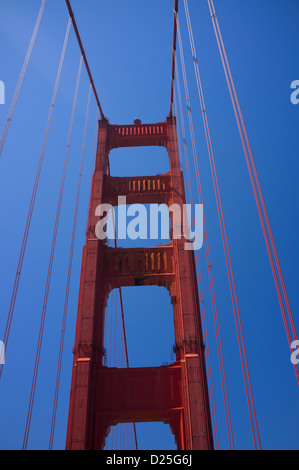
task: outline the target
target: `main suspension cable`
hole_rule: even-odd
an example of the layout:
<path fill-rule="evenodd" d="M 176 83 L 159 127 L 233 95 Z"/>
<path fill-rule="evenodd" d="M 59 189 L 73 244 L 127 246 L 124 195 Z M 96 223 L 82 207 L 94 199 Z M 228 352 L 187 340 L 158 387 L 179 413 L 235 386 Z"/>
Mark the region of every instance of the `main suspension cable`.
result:
<path fill-rule="evenodd" d="M 99 110 L 101 115 L 101 119 L 104 120 L 106 119 L 104 114 L 102 108 L 96 88 L 94 82 L 90 69 L 85 52 L 77 25 L 72 7 L 71 6 L 70 0 L 66 0 L 66 3 L 73 26 L 75 33 L 79 46 L 85 65 L 87 73 L 89 77 L 92 88 L 97 104 Z"/>

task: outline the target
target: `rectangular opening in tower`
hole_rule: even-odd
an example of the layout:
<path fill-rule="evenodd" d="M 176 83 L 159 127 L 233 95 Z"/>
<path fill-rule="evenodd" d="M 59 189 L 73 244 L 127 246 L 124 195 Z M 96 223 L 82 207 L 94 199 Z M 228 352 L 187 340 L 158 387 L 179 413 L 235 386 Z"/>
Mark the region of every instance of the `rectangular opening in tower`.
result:
<path fill-rule="evenodd" d="M 169 293 L 166 288 L 153 286 L 137 287 L 130 287 L 122 288 L 122 297 L 124 309 L 124 317 L 126 336 L 128 347 L 129 363 L 130 367 L 154 367 L 168 364 L 175 361 L 174 348 L 174 335 L 173 310 Z M 115 289 L 110 293 L 106 310 L 105 327 L 105 365 L 112 367 L 126 367 L 123 331 L 118 289 Z"/>
<path fill-rule="evenodd" d="M 135 424 L 137 436 L 138 450 L 176 450 L 177 448 L 175 441 L 175 438 L 168 423 L 159 422 L 159 421 L 157 422 L 139 422 Z M 104 450 L 136 450 L 136 446 L 133 423 L 119 423 L 110 427 L 110 430 L 105 442 L 105 446 Z"/>

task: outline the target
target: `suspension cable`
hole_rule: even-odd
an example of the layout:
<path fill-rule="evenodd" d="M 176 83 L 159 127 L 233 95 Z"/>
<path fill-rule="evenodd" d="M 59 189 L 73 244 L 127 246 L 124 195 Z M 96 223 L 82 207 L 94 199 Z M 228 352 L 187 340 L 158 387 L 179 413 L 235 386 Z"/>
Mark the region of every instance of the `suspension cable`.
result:
<path fill-rule="evenodd" d="M 78 43 L 85 64 L 86 70 L 90 80 L 90 83 L 92 87 L 97 104 L 99 110 L 101 115 L 101 120 L 106 120 L 105 116 L 103 112 L 102 108 L 98 95 L 94 82 L 90 69 L 86 56 L 85 52 L 80 35 L 75 18 L 73 10 L 71 6 L 70 0 L 66 0 L 66 3 L 73 26 Z"/>
<path fill-rule="evenodd" d="M 123 335 L 124 343 L 125 355 L 126 365 L 128 369 L 129 367 L 129 358 L 128 353 L 127 340 L 125 324 L 124 310 L 123 303 L 122 292 L 121 287 L 118 287 L 119 295 L 120 306 Z M 112 210 L 112 222 L 113 226 L 114 242 L 114 247 L 117 248 L 117 242 L 115 232 L 116 234 L 115 223 L 114 210 Z M 136 450 L 138 450 L 138 444 L 136 427 L 136 423 L 134 421 L 133 425 L 134 437 Z M 108 165 L 108 174 L 110 177 L 110 165 Z"/>
<path fill-rule="evenodd" d="M 195 253 L 198 279 L 200 303 L 200 309 L 203 319 L 203 324 L 204 338 L 206 346 L 207 369 L 210 394 L 210 399 L 212 407 L 212 412 L 213 426 L 215 437 L 215 445 L 217 451 L 219 448 L 219 439 L 217 418 L 215 404 L 215 400 L 213 384 L 211 363 L 210 358 L 209 344 L 207 331 L 207 327 L 205 307 L 201 271 L 198 250 Z M 183 137 L 183 144 L 184 154 L 187 172 L 187 183 L 190 202 L 193 207 L 194 205 L 193 196 L 192 192 L 191 179 L 188 155 L 186 134 L 183 113 L 182 102 L 180 90 L 180 84 L 179 75 L 176 63 L 176 79 L 177 91 L 179 102 L 179 112 L 177 105 L 176 100 L 174 95 L 175 114 L 180 117 L 182 135 Z"/>
<path fill-rule="evenodd" d="M 38 371 L 39 367 L 40 355 L 43 337 L 45 319 L 47 302 L 48 293 L 49 285 L 49 280 L 51 276 L 51 268 L 48 274 L 47 284 L 44 301 L 42 316 L 40 327 L 39 337 L 37 350 L 33 376 L 32 385 L 26 425 L 25 429 L 23 446 L 23 450 L 26 450 L 29 434 L 33 407 L 35 394 Z M 91 88 L 89 93 L 87 109 L 84 136 L 84 140 L 82 154 L 82 161 L 83 159 L 86 139 L 87 127 L 89 112 L 90 103 L 91 95 Z M 51 252 L 51 258 L 53 258 L 53 254 Z M 57 230 L 56 226 L 54 230 Z"/>
<path fill-rule="evenodd" d="M 42 18 L 46 2 L 46 0 L 42 0 L 42 2 L 37 19 L 33 33 L 31 39 L 23 65 L 17 85 L 15 91 L 9 112 L 0 141 L 0 157 L 2 154 L 8 132 L 12 121 L 15 109 L 20 92 L 27 69 L 39 28 Z"/>
<path fill-rule="evenodd" d="M 212 372 L 210 359 L 208 335 L 207 335 L 205 307 L 203 291 L 200 263 L 198 251 L 196 251 L 195 254 L 198 279 L 200 302 L 200 307 L 203 318 L 203 324 L 204 338 L 206 346 L 207 366 L 207 370 L 210 387 L 210 398 L 212 406 L 212 417 L 214 425 L 215 439 L 216 449 L 219 448 L 219 440 L 217 419 L 215 405 L 215 401 L 212 377 Z M 189 198 L 192 206 L 194 206 L 193 194 L 192 191 L 191 178 L 188 154 L 187 143 L 184 119 L 181 93 L 180 80 L 176 62 L 176 84 L 179 106 L 177 106 L 176 99 L 174 100 L 176 117 L 180 115 L 181 129 L 183 140 L 184 159 L 186 165 L 187 183 Z M 179 131 L 178 133 L 178 139 L 179 137 Z"/>
<path fill-rule="evenodd" d="M 177 33 L 177 25 L 178 5 L 178 0 L 175 0 L 174 5 L 174 15 L 173 36 L 172 55 L 172 59 L 171 80 L 171 87 L 170 108 L 170 117 L 174 116 L 173 115 L 174 90 L 175 73 L 176 53 Z"/>
<path fill-rule="evenodd" d="M 224 403 L 226 422 L 227 427 L 229 444 L 230 448 L 234 448 L 234 444 L 233 437 L 227 388 L 224 364 L 222 348 L 219 325 L 218 313 L 212 267 L 205 216 L 205 212 L 203 217 L 204 229 L 204 237 L 205 251 L 206 255 L 210 289 L 214 322 L 216 336 L 218 356 L 219 362 L 222 388 Z M 201 203 L 203 201 L 201 185 L 198 164 L 196 145 L 195 141 L 193 120 L 192 116 L 190 99 L 187 80 L 184 56 L 180 29 L 178 20 L 178 37 L 182 69 L 185 91 L 187 108 L 192 145 L 193 156 L 195 168 L 197 188 L 199 200 Z"/>
<path fill-rule="evenodd" d="M 247 401 L 249 411 L 251 427 L 254 441 L 255 449 L 256 443 L 253 421 L 254 418 L 256 431 L 259 443 L 259 447 L 261 447 L 256 416 L 250 379 L 247 359 L 242 328 L 238 303 L 232 266 L 223 212 L 216 170 L 213 150 L 204 98 L 195 46 L 189 11 L 187 0 L 184 0 L 185 10 L 189 36 L 195 72 L 198 91 L 201 107 L 204 126 L 213 182 L 216 199 L 218 215 L 219 219 L 226 263 L 231 295 L 237 334 L 241 360 L 243 374 Z M 251 404 L 253 411 L 253 418 L 252 417 L 249 396 L 250 394 Z M 247 373 L 247 382 L 246 380 Z"/>
<path fill-rule="evenodd" d="M 246 395 L 250 418 L 251 427 L 254 441 L 254 445 L 256 449 L 256 441 L 253 420 L 254 420 L 256 432 L 258 439 L 260 449 L 261 448 L 252 390 L 245 346 L 236 291 L 232 265 L 225 224 L 218 181 L 210 133 L 202 87 L 192 28 L 187 0 L 184 0 L 185 10 L 188 29 L 190 42 L 194 65 L 195 72 L 198 91 L 201 107 L 209 158 L 217 207 L 223 245 L 229 282 L 233 308 L 237 334 Z M 253 416 L 252 418 L 251 405 L 253 410 Z"/>
<path fill-rule="evenodd" d="M 53 94 L 45 132 L 40 156 L 36 176 L 32 194 L 22 243 L 13 289 L 8 316 L 4 337 L 4 343 L 7 347 L 11 326 L 15 305 L 22 269 L 27 243 L 34 207 L 39 183 L 44 157 L 51 124 L 55 104 L 65 55 L 70 30 L 71 20 L 69 19 L 62 51 L 58 70 Z M 0 380 L 3 372 L 3 365 L 0 365 Z"/>
<path fill-rule="evenodd" d="M 54 401 L 52 417 L 49 446 L 49 450 L 52 450 L 53 444 L 55 424 L 56 420 L 56 416 L 58 397 L 60 379 L 62 358 L 63 347 L 65 331 L 67 304 L 69 289 L 69 284 L 67 284 L 67 291 L 64 308 L 61 335 L 61 339 L 60 343 L 58 364 L 57 371 L 56 385 L 55 388 Z M 69 153 L 70 149 L 71 139 L 75 114 L 77 100 L 80 81 L 82 69 L 83 58 L 81 55 L 80 60 L 79 67 L 76 86 L 74 98 L 73 102 L 73 106 L 70 125 L 67 145 L 66 152 L 66 158 Z"/>
<path fill-rule="evenodd" d="M 292 341 L 289 327 L 283 301 L 283 296 L 285 302 L 290 323 L 294 339 L 298 338 L 289 302 L 283 277 L 275 244 L 264 200 L 248 136 L 240 106 L 232 74 L 226 52 L 218 20 L 213 1 L 208 0 L 208 4 L 211 16 L 215 34 L 223 66 L 233 107 L 241 140 L 247 165 L 252 186 L 257 207 L 271 267 L 272 272 L 277 293 L 290 349 L 292 353 L 291 345 Z M 299 386 L 299 367 L 294 364 L 295 373 Z M 282 294 L 275 269 L 275 264 L 278 272 L 280 282 L 281 284 Z M 274 254 L 274 261 L 271 251 L 271 247 Z M 267 229 L 269 234 L 268 239 Z"/>

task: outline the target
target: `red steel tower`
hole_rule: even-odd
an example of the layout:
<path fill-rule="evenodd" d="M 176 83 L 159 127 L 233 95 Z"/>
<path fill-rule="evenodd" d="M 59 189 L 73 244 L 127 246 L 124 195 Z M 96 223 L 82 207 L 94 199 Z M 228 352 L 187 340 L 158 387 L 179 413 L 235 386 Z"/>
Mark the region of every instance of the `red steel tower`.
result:
<path fill-rule="evenodd" d="M 126 196 L 128 204 L 140 203 L 177 204 L 181 207 L 186 203 L 183 173 L 180 168 L 175 117 L 168 117 L 165 122 L 153 124 L 141 124 L 138 120 L 132 125 L 111 125 L 104 119 L 99 122 L 99 129 L 96 164 L 93 178 L 86 241 L 83 251 L 71 388 L 66 448 L 70 450 L 103 450 L 110 426 L 118 423 L 162 421 L 169 424 L 174 434 L 178 450 L 213 450 L 213 441 L 198 293 L 194 253 L 185 249 L 186 240 L 173 237 L 171 243 L 153 248 L 141 248 L 129 249 L 108 247 L 106 243 L 95 236 L 95 229 L 98 219 L 95 214 L 99 204 L 118 205 L 118 196 Z M 103 361 L 105 312 L 109 294 L 115 287 L 157 285 L 168 289 L 173 309 L 176 361 L 168 366 L 141 368 L 110 368 L 105 366 Z M 111 177 L 109 170 L 109 152 L 115 147 L 164 146 L 168 152 L 171 172 L 163 175 L 144 177 Z"/>

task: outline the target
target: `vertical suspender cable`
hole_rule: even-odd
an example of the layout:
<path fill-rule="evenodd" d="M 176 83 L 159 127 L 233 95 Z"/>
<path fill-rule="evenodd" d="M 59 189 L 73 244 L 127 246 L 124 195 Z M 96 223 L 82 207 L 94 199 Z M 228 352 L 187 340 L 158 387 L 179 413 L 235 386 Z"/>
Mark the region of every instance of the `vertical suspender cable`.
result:
<path fill-rule="evenodd" d="M 224 400 L 225 412 L 229 444 L 230 448 L 234 448 L 234 445 L 229 405 L 225 372 L 219 325 L 217 306 L 216 300 L 211 258 L 208 240 L 207 230 L 205 217 L 205 213 L 203 218 L 204 226 L 204 240 L 207 262 L 211 295 L 213 315 L 216 335 L 218 355 L 220 367 L 221 379 Z M 186 74 L 185 62 L 184 57 L 179 22 L 178 23 L 178 38 L 180 51 L 181 63 L 183 75 L 185 91 L 187 107 L 193 154 L 196 176 L 197 189 L 200 202 L 203 201 L 201 185 L 198 164 L 196 145 L 195 141 L 194 130 L 190 99 Z"/>
<path fill-rule="evenodd" d="M 172 58 L 171 81 L 171 88 L 170 107 L 170 111 L 169 115 L 172 119 L 172 122 L 174 122 L 173 117 L 174 119 L 173 113 L 174 91 L 175 74 L 176 54 L 177 33 L 178 23 L 178 0 L 174 0 L 174 18 L 173 35 Z M 185 391 L 186 384 L 188 381 L 188 374 L 186 364 L 184 366 L 183 373 L 185 377 L 185 382 L 183 381 L 183 388 Z M 189 402 L 189 396 L 187 393 L 187 403 L 186 405 L 188 409 L 190 411 L 189 407 L 190 407 Z M 189 426 L 191 426 L 190 420 L 191 420 L 190 416 L 190 412 L 188 412 L 187 414 L 189 422 Z M 181 317 L 181 323 L 183 321 Z M 190 439 L 190 435 L 187 439 Z"/>
<path fill-rule="evenodd" d="M 50 282 L 53 257 L 56 234 L 54 234 L 53 243 L 51 249 L 51 254 L 48 274 L 45 292 L 43 309 L 39 333 L 37 349 L 35 362 L 32 383 L 30 398 L 29 402 L 27 418 L 25 428 L 23 443 L 23 450 L 26 450 L 28 442 L 34 399 L 36 386 L 40 355 L 41 348 L 43 336 L 45 318 L 47 301 Z M 71 20 L 69 19 L 65 38 L 60 62 L 58 74 L 59 79 L 60 79 L 63 64 L 70 31 Z M 49 124 L 51 121 L 50 117 L 52 117 L 54 106 L 54 99 L 51 105 L 51 109 L 49 117 Z M 55 88 L 54 96 L 56 100 L 59 81 L 57 80 Z M 58 222 L 58 216 L 55 222 L 55 227 L 54 232 L 58 231 L 57 230 Z M 43 155 L 45 151 L 45 144 L 43 147 Z M 46 134 L 48 135 L 49 128 L 48 126 Z M 60 197 L 62 196 L 60 193 Z"/>
<path fill-rule="evenodd" d="M 215 405 L 215 401 L 212 377 L 211 363 L 210 361 L 209 344 L 206 326 L 206 317 L 204 299 L 200 263 L 198 251 L 196 251 L 195 254 L 200 298 L 200 307 L 203 318 L 203 328 L 207 354 L 207 368 L 210 391 L 210 399 L 212 407 L 212 416 L 214 425 L 215 443 L 216 450 L 219 449 L 219 440 L 217 420 Z M 187 173 L 187 182 L 189 197 L 192 206 L 194 206 L 189 163 L 187 144 L 186 134 L 184 121 L 180 82 L 177 64 L 176 62 L 176 84 L 179 103 L 179 107 L 178 108 L 174 95 L 175 112 L 176 116 L 180 116 L 182 136 L 183 138 L 183 147 Z"/>
<path fill-rule="evenodd" d="M 71 4 L 70 0 L 65 0 L 73 26 L 81 53 L 82 54 L 85 65 L 90 81 L 91 86 L 96 100 L 101 117 L 101 119 L 106 119 L 104 114 L 102 108 L 95 86 L 93 78 L 90 69 L 86 56 L 82 41 L 80 36 L 75 17 Z M 126 338 L 124 319 L 123 306 L 121 289 L 119 288 L 120 303 L 122 319 L 123 328 L 124 336 L 125 350 L 127 365 L 128 367 L 128 356 Z M 136 449 L 137 449 L 137 440 L 135 422 L 134 424 L 134 429 Z M 175 9 L 177 9 L 176 5 L 178 4 L 178 0 L 175 0 Z"/>
<path fill-rule="evenodd" d="M 235 86 L 225 48 L 221 32 L 213 1 L 208 0 L 208 4 L 211 16 L 215 34 L 223 66 L 233 107 L 242 144 L 247 165 L 257 207 L 265 241 L 272 272 L 277 293 L 282 314 L 284 324 L 290 348 L 292 353 L 291 345 L 292 340 L 284 305 L 283 302 L 283 296 L 285 302 L 290 323 L 294 339 L 298 338 L 289 302 L 283 277 L 273 236 L 265 204 L 250 145 L 248 136 L 240 106 Z M 298 384 L 299 384 L 299 367 L 294 364 L 295 372 Z M 275 269 L 275 264 L 278 272 L 279 279 L 281 284 L 281 290 Z M 272 256 L 271 247 L 274 254 L 274 261 Z M 267 229 L 269 234 L 268 239 Z"/>
<path fill-rule="evenodd" d="M 218 212 L 222 237 L 229 280 L 236 325 L 243 372 L 246 394 L 250 417 L 251 426 L 255 445 L 256 445 L 253 423 L 249 399 L 249 393 L 251 397 L 254 416 L 257 432 L 258 432 L 254 406 L 249 375 L 246 355 L 242 330 L 239 313 L 237 298 L 236 294 L 229 249 L 228 244 L 226 230 L 223 213 L 217 177 L 212 146 L 211 142 L 206 110 L 203 95 L 198 65 L 193 36 L 191 24 L 187 2 L 185 0 L 185 9 L 188 28 L 190 41 L 194 64 L 197 84 L 200 101 L 209 156 L 212 174 Z M 249 387 L 249 391 L 248 393 L 245 370 L 245 365 L 248 377 Z M 245 360 L 242 354 L 241 341 L 244 351 Z M 236 315 L 235 302 L 238 314 L 238 321 Z"/>
<path fill-rule="evenodd" d="M 109 367 L 113 367 L 112 356 L 112 347 L 113 341 L 112 343 L 113 324 L 114 300 L 114 292 L 113 290 L 111 294 L 110 309 L 110 330 L 109 334 L 110 338 L 109 343 L 109 351 L 108 355 L 109 359 L 108 364 Z"/>
<path fill-rule="evenodd" d="M 117 346 L 118 342 L 117 333 L 117 309 L 118 305 L 117 298 L 116 296 L 116 300 L 114 308 L 114 336 L 113 343 L 114 341 L 113 355 L 114 359 L 113 366 L 116 367 L 117 367 Z"/>
<path fill-rule="evenodd" d="M 53 445 L 54 433 L 56 417 L 57 406 L 59 386 L 60 378 L 61 367 L 63 346 L 63 342 L 65 330 L 65 323 L 66 319 L 65 310 L 64 310 L 62 331 L 61 334 L 61 339 L 59 351 L 59 356 L 57 372 L 56 385 L 55 390 L 53 410 L 51 427 L 50 436 L 49 450 L 52 450 Z M 82 55 L 80 59 L 78 74 L 76 85 L 72 111 L 70 124 L 67 144 L 66 153 L 66 162 L 68 157 L 70 149 L 71 140 L 73 129 L 74 120 L 76 108 L 78 94 L 81 75 L 83 60 Z M 59 201 L 58 211 L 60 212 L 61 201 Z M 65 179 L 65 173 L 64 171 L 63 179 Z M 62 186 L 64 183 L 62 181 Z"/>
<path fill-rule="evenodd" d="M 215 329 L 219 362 L 224 402 L 228 436 L 230 448 L 232 447 L 231 440 L 231 434 L 229 424 L 228 414 L 229 414 L 227 393 L 226 388 L 226 382 L 224 366 L 223 362 L 221 340 L 219 330 L 218 317 L 215 293 L 213 289 L 213 281 L 212 283 L 213 275 L 211 262 L 208 262 L 209 280 L 211 293 L 213 314 Z M 179 74 L 177 72 L 177 85 L 180 107 L 180 111 L 183 135 L 184 146 L 184 150 L 187 173 L 189 193 L 193 201 L 192 193 L 189 160 L 188 154 L 184 121 L 180 88 Z M 202 290 L 201 283 L 200 267 L 199 262 L 198 253 L 196 251 L 196 262 L 200 280 L 199 286 Z M 188 112 L 190 103 L 187 83 L 185 80 L 185 89 L 187 100 Z M 184 58 L 181 56 L 181 60 L 184 77 L 185 79 L 185 69 Z M 205 240 L 206 254 L 208 241 L 205 234 Z M 192 116 L 189 116 L 189 123 L 192 128 Z M 179 32 L 179 45 L 181 42 L 180 30 Z M 217 423 L 215 427 L 217 430 Z"/>
<path fill-rule="evenodd" d="M 32 194 L 22 243 L 13 289 L 6 327 L 4 337 L 4 343 L 7 347 L 10 331 L 19 284 L 27 243 L 34 207 L 39 183 L 44 157 L 49 134 L 54 108 L 60 80 L 64 60 L 71 24 L 71 20 L 69 19 L 63 47 L 60 60 L 56 81 L 52 98 L 45 132 L 40 156 L 36 176 Z M 2 375 L 3 366 L 0 366 L 0 379 Z"/>
<path fill-rule="evenodd" d="M 14 113 L 17 102 L 26 72 L 35 42 L 41 21 L 43 14 L 46 2 L 46 0 L 42 0 L 42 3 L 39 12 L 38 16 L 28 49 L 27 52 L 20 75 L 15 91 L 9 112 L 7 118 L 2 135 L 0 141 L 0 157 L 2 154 L 3 150 L 6 139 L 9 129 Z"/>
<path fill-rule="evenodd" d="M 30 401 L 29 405 L 27 421 L 25 431 L 23 447 L 23 450 L 26 450 L 30 428 L 32 412 L 36 385 L 39 362 L 42 339 L 44 327 L 45 313 L 45 308 L 43 308 L 43 316 L 40 331 L 38 348 L 37 353 L 33 379 L 32 386 Z M 91 89 L 89 93 L 86 122 L 84 137 L 84 142 L 81 161 L 80 177 L 81 179 L 82 173 L 83 159 L 85 146 L 87 127 L 91 94 Z"/>
<path fill-rule="evenodd" d="M 235 321 L 239 347 L 243 374 L 247 401 L 249 412 L 251 425 L 255 448 L 256 444 L 255 431 L 261 448 L 256 416 L 247 359 L 242 328 L 234 278 L 230 253 L 220 194 L 216 170 L 213 150 L 203 93 L 202 85 L 199 70 L 192 28 L 187 0 L 184 0 L 185 10 L 191 48 L 195 70 L 196 80 L 201 107 L 205 133 L 211 169 L 219 219 L 227 269 Z M 254 429 L 253 420 L 254 422 L 256 431 Z"/>
<path fill-rule="evenodd" d="M 128 354 L 127 341 L 125 323 L 124 313 L 123 300 L 121 287 L 118 287 L 119 295 L 120 307 L 121 315 L 122 327 L 124 344 L 126 365 L 128 369 L 129 367 L 129 359 Z M 112 219 L 114 239 L 114 245 L 117 249 L 116 230 L 115 223 L 114 210 L 112 212 Z M 133 425 L 134 438 L 136 450 L 138 450 L 138 445 L 137 436 L 136 425 L 134 422 Z M 108 165 L 108 173 L 110 176 L 110 165 Z"/>
<path fill-rule="evenodd" d="M 195 254 L 196 258 L 196 263 L 198 278 L 199 289 L 200 299 L 200 309 L 202 314 L 203 320 L 203 324 L 204 338 L 206 346 L 207 369 L 208 375 L 210 394 L 210 398 L 212 409 L 212 414 L 213 424 L 215 439 L 215 447 L 217 451 L 219 448 L 219 439 L 217 419 L 215 405 L 215 400 L 212 376 L 212 372 L 210 359 L 209 344 L 207 330 L 206 317 L 202 283 L 200 263 L 199 259 L 198 250 Z M 192 192 L 191 179 L 189 164 L 188 159 L 188 154 L 186 137 L 184 121 L 180 88 L 178 71 L 176 66 L 176 73 L 177 79 L 176 83 L 177 87 L 177 91 L 179 99 L 179 113 L 178 111 L 176 101 L 174 95 L 174 105 L 175 113 L 178 117 L 180 113 L 182 135 L 183 137 L 183 144 L 187 173 L 188 192 L 192 207 L 194 204 Z"/>
<path fill-rule="evenodd" d="M 178 4 L 178 0 L 174 0 L 174 15 L 173 36 L 172 55 L 172 59 L 171 80 L 171 86 L 170 107 L 170 116 L 173 116 L 173 112 L 174 92 L 175 72 L 176 54 L 177 32 L 177 26 Z"/>

